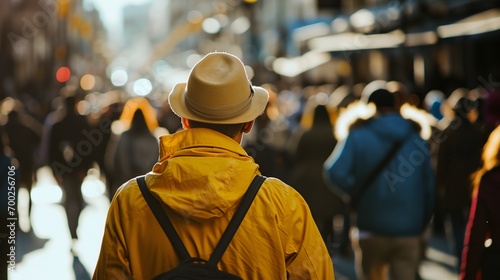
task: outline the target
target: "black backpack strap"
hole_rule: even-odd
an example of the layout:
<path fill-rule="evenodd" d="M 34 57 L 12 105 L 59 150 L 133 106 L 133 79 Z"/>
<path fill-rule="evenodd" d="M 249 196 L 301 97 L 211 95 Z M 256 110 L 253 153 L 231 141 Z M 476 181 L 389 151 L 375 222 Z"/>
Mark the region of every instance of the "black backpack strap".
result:
<path fill-rule="evenodd" d="M 161 227 L 167 236 L 170 241 L 180 260 L 185 260 L 191 257 L 188 251 L 179 236 L 158 200 L 154 198 L 147 187 L 145 180 L 145 175 L 135 178 L 138 184 L 142 194 Z"/>
<path fill-rule="evenodd" d="M 219 241 L 210 257 L 208 263 L 215 266 L 217 265 L 228 246 L 246 214 L 259 190 L 261 185 L 265 181 L 266 177 L 260 175 L 256 175 L 242 198 L 238 207 L 234 215 L 230 221 L 220 240 Z"/>
<path fill-rule="evenodd" d="M 222 236 L 211 255 L 208 263 L 213 266 L 216 266 L 232 239 L 247 212 L 266 177 L 259 175 L 254 177 L 252 182 L 242 198 L 238 207 L 233 217 L 230 221 Z M 185 260 L 191 258 L 189 253 L 162 207 L 159 201 L 153 197 L 146 185 L 145 176 L 139 176 L 136 179 L 142 194 L 161 227 L 169 239 L 174 249 L 181 260 Z"/>

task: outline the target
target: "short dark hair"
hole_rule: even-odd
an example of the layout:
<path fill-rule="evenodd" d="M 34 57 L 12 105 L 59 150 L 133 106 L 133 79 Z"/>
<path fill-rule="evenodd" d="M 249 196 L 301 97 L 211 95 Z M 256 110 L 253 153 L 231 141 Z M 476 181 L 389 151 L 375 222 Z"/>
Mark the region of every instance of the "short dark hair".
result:
<path fill-rule="evenodd" d="M 219 132 L 231 138 L 234 138 L 238 133 L 242 131 L 244 124 L 245 123 L 231 124 L 218 124 L 206 123 L 192 120 L 188 119 L 189 124 L 191 128 L 206 128 L 214 130 Z"/>
<path fill-rule="evenodd" d="M 395 107 L 395 94 L 392 93 L 385 89 L 381 88 L 376 90 L 371 93 L 368 99 L 368 103 L 372 102 L 376 105 L 377 109 L 378 110 L 383 108 L 386 109 L 394 109 Z"/>

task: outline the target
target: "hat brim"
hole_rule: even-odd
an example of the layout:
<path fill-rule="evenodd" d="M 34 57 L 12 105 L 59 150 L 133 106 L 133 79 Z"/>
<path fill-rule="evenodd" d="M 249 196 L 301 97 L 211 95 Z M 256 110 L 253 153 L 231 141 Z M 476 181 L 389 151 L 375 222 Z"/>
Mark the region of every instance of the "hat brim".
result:
<path fill-rule="evenodd" d="M 180 117 L 200 122 L 218 124 L 235 124 L 248 122 L 253 120 L 263 113 L 267 105 L 269 97 L 268 93 L 263 87 L 253 86 L 254 92 L 251 102 L 248 108 L 240 114 L 229 118 L 219 119 L 209 119 L 201 117 L 195 114 L 188 109 L 185 103 L 186 83 L 178 83 L 171 91 L 168 98 L 169 104 L 173 112 Z"/>

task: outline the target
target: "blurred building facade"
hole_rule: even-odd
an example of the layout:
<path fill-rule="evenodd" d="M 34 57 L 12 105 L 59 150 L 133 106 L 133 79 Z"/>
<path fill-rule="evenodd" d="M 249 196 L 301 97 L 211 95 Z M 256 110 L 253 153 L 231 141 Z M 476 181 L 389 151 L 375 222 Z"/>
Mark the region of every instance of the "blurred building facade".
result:
<path fill-rule="evenodd" d="M 68 67 L 75 77 L 81 76 L 88 72 L 100 72 L 106 63 L 104 42 L 102 38 L 106 36 L 99 14 L 95 9 L 84 9 L 83 0 L 62 1 L 58 0 L 42 0 L 36 1 L 18 0 L 16 1 L 2 1 L 0 10 L 2 14 L 0 22 L 1 37 L 0 44 L 0 59 L 2 63 L 0 70 L 0 81 L 2 81 L 0 89 L 0 100 L 8 96 L 20 99 L 34 99 L 34 104 L 43 104 L 48 103 L 59 94 L 59 90 L 66 85 L 68 81 L 62 82 L 56 80 L 56 72 L 61 67 Z M 78 86 L 79 81 L 73 81 Z"/>
<path fill-rule="evenodd" d="M 457 87 L 487 87 L 500 77 L 499 66 L 492 61 L 499 61 L 499 54 L 496 50 L 499 46 L 500 0 L 444 0 L 436 1 L 424 0 L 388 1 L 384 0 L 330 1 L 317 0 L 225 1 L 164 1 L 155 0 L 153 4 L 156 18 L 165 18 L 163 33 L 155 22 L 150 22 L 149 30 L 156 30 L 152 39 L 153 44 L 161 45 L 162 40 L 177 43 L 166 48 L 157 56 L 182 63 L 193 53 L 203 54 L 213 50 L 233 52 L 254 68 L 255 82 L 260 83 L 284 80 L 290 83 L 312 84 L 317 83 L 353 84 L 370 82 L 375 79 L 394 80 L 400 81 L 409 86 L 409 90 L 422 96 L 431 89 L 439 89 L 448 94 Z M 175 33 L 184 26 L 184 32 Z"/>
<path fill-rule="evenodd" d="M 457 87 L 475 88 L 480 87 L 488 89 L 500 85 L 500 67 L 494 61 L 500 60 L 500 55 L 496 50 L 500 45 L 500 1 L 456 0 L 442 0 L 438 1 L 422 0 L 394 1 L 318 1 L 316 16 L 305 21 L 299 18 L 284 23 L 288 25 L 286 37 L 293 42 L 287 49 L 288 61 L 278 60 L 273 66 L 273 70 L 285 77 L 302 80 L 306 83 L 334 82 L 338 84 L 346 83 L 350 84 L 367 83 L 375 79 L 398 80 L 409 86 L 411 90 L 421 96 L 432 89 L 439 89 L 449 95 Z M 297 61 L 297 56 L 302 56 L 306 62 L 315 57 L 319 60 L 319 65 L 297 67 L 298 71 L 289 71 L 291 64 L 290 57 Z M 332 59 L 321 59 L 320 54 L 327 54 Z"/>
<path fill-rule="evenodd" d="M 83 89 L 84 94 L 92 91 L 105 92 L 123 86 L 128 92 L 132 86 L 110 84 L 110 68 L 117 65 L 129 71 L 128 84 L 145 76 L 152 81 L 153 91 L 166 92 L 169 86 L 183 78 L 174 72 L 184 74 L 200 56 L 211 51 L 228 51 L 239 56 L 254 69 L 251 75 L 255 83 L 274 83 L 307 85 L 327 83 L 339 85 L 365 83 L 375 79 L 398 80 L 409 86 L 411 91 L 421 95 L 432 89 L 439 89 L 448 94 L 456 87 L 490 87 L 500 80 L 499 60 L 500 0 L 401 0 L 397 1 L 377 0 L 192 0 L 176 1 L 152 0 L 143 4 L 130 5 L 123 9 L 123 41 L 110 41 L 99 12 L 83 0 L 1 1 L 0 80 L 0 99 L 6 96 L 32 98 L 42 104 L 47 104 L 58 94 L 60 89 L 69 84 L 82 89 L 80 79 L 87 73 L 94 77 L 94 84 Z M 62 82 L 56 80 L 56 71 L 64 66 L 69 67 L 72 79 Z M 116 62 L 117 58 L 127 61 L 122 65 Z M 158 76 L 158 64 L 164 71 Z"/>

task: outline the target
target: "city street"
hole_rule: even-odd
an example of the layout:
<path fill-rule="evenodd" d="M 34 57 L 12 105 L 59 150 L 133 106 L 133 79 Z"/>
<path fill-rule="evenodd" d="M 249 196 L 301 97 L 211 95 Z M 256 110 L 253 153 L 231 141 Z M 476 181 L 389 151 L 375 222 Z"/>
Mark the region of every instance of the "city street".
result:
<path fill-rule="evenodd" d="M 178 213 L 193 215 L 215 222 L 202 230 L 181 225 L 197 251 L 201 244 L 210 246 L 220 227 L 218 218 L 232 211 L 237 191 L 244 171 L 254 167 L 260 174 L 282 180 L 261 205 L 268 217 L 248 221 L 248 233 L 231 253 L 243 254 L 248 245 L 262 254 L 251 259 L 227 256 L 220 266 L 242 273 L 259 273 L 261 279 L 283 274 L 283 267 L 265 258 L 276 253 L 278 262 L 285 258 L 291 275 L 332 280 L 331 263 L 318 261 L 332 258 L 336 280 L 357 280 L 354 253 L 338 243 L 347 239 L 344 229 L 361 230 L 361 238 L 372 238 L 363 249 L 365 269 L 378 276 L 391 266 L 393 279 L 416 274 L 415 280 L 459 280 L 459 263 L 463 263 L 464 277 L 500 275 L 497 247 L 500 238 L 499 191 L 500 167 L 500 0 L 415 0 L 411 1 L 287 0 L 132 0 L 110 1 L 88 0 L 0 0 L 0 152 L 5 173 L 1 175 L 5 225 L 0 235 L 3 266 L 7 265 L 7 280 L 91 280 L 99 257 L 110 198 L 124 181 L 151 171 L 162 173 L 153 184 L 176 190 L 158 195 Z M 173 251 L 156 250 L 163 233 L 152 237 L 149 222 L 130 218 L 130 227 L 118 218 L 113 221 L 128 238 L 124 242 L 135 278 L 144 278 L 161 270 Z M 373 270 L 368 257 L 391 259 L 388 266 Z M 332 235 L 330 255 L 314 250 Z M 120 218 L 137 214 L 134 207 L 119 207 Z M 281 251 L 281 245 L 301 249 L 296 257 Z M 344 217 L 353 208 L 360 215 L 350 223 Z M 429 225 L 424 244 L 417 236 Z M 100 279 L 117 278 L 105 269 Z M 410 270 L 394 263 L 412 262 Z M 315 221 L 320 233 L 309 230 Z M 291 194 L 289 184 L 303 199 Z M 422 262 L 415 274 L 417 256 Z M 138 267 L 131 256 L 139 255 Z M 126 191 L 119 196 L 126 201 Z M 314 261 L 318 268 L 309 269 Z"/>
<path fill-rule="evenodd" d="M 29 233 L 19 232 L 17 237 L 16 266 L 16 271 L 9 274 L 9 280 L 26 280 L 30 279 L 49 280 L 61 279 L 70 280 L 85 280 L 91 278 L 99 252 L 109 200 L 104 193 L 104 184 L 93 175 L 88 175 L 82 189 L 85 201 L 87 205 L 81 215 L 78 232 L 80 237 L 74 247 L 77 257 L 71 253 L 72 243 L 63 207 L 59 202 L 62 198 L 62 192 L 56 184 L 48 168 L 43 168 L 38 171 L 38 182 L 33 189 L 32 229 Z M 453 280 L 458 279 L 456 273 L 452 273 L 457 259 L 450 255 L 447 243 L 443 236 L 435 236 L 431 239 L 426 258 L 421 267 L 420 274 L 423 279 L 430 280 Z M 354 259 L 334 256 L 333 260 L 337 280 L 356 280 L 353 263 Z M 21 227 L 26 229 L 25 210 L 27 193 L 21 189 L 19 196 L 19 206 Z"/>

